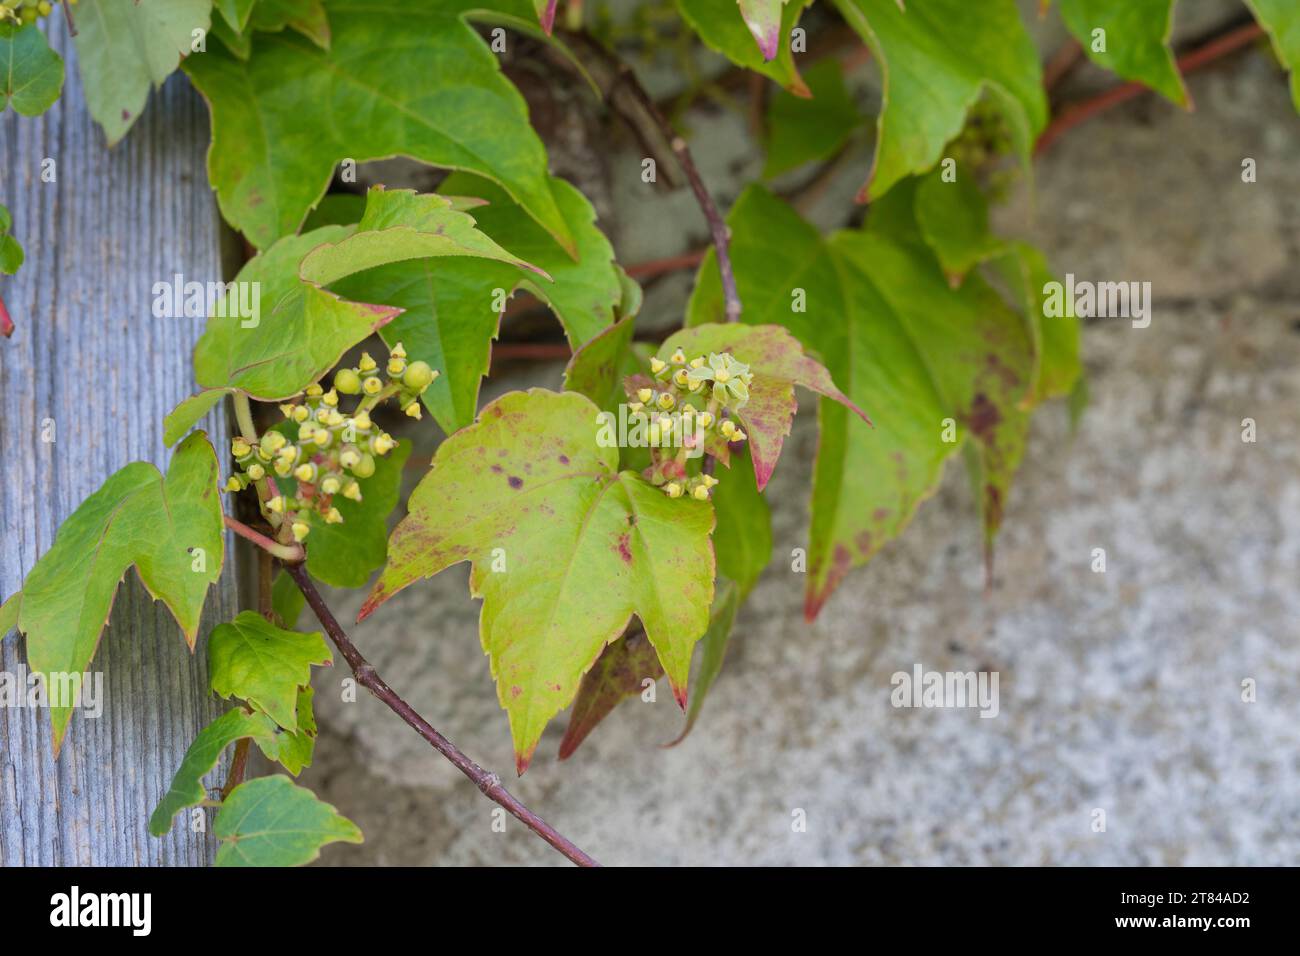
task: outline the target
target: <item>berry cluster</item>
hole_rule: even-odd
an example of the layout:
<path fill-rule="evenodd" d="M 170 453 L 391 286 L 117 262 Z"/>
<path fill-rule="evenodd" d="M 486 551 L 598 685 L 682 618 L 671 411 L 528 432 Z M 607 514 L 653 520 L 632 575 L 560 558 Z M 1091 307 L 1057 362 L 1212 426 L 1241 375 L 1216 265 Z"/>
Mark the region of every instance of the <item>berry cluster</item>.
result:
<path fill-rule="evenodd" d="M 646 476 L 672 498 L 687 496 L 706 501 L 718 480 L 706 469 L 692 477 L 686 474 L 686 460 L 704 451 L 718 457 L 731 442 L 743 442 L 747 436 L 733 418 L 747 401 L 753 376 L 748 366 L 727 353 L 714 353 L 689 359 L 680 348 L 666 361 L 651 357 L 650 368 L 654 381 L 650 387 L 638 387 L 629 411 L 651 418 L 646 433 L 652 450 L 652 465 Z M 671 444 L 676 429 L 683 430 L 675 454 L 665 454 L 662 446 Z M 702 442 L 704 447 L 696 452 L 696 445 Z"/>
<path fill-rule="evenodd" d="M 47 16 L 52 12 L 53 8 L 51 0 L 0 0 L 0 21 L 9 21 L 25 25 Z M 66 0 L 74 5 L 78 0 Z"/>
<path fill-rule="evenodd" d="M 299 543 L 310 533 L 309 514 L 314 511 L 328 523 L 342 522 L 342 516 L 333 503 L 335 494 L 354 501 L 363 500 L 359 481 L 374 475 L 377 459 L 396 447 L 395 439 L 374 424 L 369 412 L 380 403 L 396 396 L 399 406 L 412 418 L 421 418 L 419 397 L 440 374 L 423 361 L 407 363 L 405 349 L 397 342 L 383 373 L 367 352 L 362 354 L 358 367 L 338 369 L 329 392 L 316 383 L 307 388 L 301 401 L 279 406 L 289 424 L 267 432 L 255 443 L 240 437 L 232 440 L 232 453 L 241 469 L 230 477 L 225 490 L 238 492 L 272 473 L 282 479 L 296 479 L 296 495 L 277 494 L 265 502 L 266 517 L 277 531 L 286 528 Z M 350 414 L 339 410 L 340 394 L 363 396 Z M 296 441 L 290 438 L 297 425 Z"/>

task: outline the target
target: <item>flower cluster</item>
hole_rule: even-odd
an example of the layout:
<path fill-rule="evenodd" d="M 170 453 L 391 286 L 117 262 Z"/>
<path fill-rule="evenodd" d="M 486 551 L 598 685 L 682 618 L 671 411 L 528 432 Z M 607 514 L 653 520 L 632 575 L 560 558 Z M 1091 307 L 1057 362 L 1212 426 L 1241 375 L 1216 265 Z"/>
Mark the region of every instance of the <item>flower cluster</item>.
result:
<path fill-rule="evenodd" d="M 53 10 L 52 0 L 0 0 L 0 21 L 9 21 L 21 24 L 30 24 L 39 18 L 48 16 Z M 74 5 L 78 0 L 66 0 Z"/>
<path fill-rule="evenodd" d="M 743 442 L 748 437 L 735 421 L 735 415 L 749 399 L 749 389 L 753 376 L 748 366 L 728 353 L 714 353 L 689 359 L 679 347 L 667 361 L 651 357 L 652 386 L 638 388 L 630 411 L 650 415 L 649 436 L 651 447 L 658 446 L 660 437 L 668 437 L 675 427 L 687 432 L 679 452 L 673 456 L 656 455 L 646 476 L 670 497 L 688 496 L 701 500 L 707 500 L 718 480 L 706 471 L 687 477 L 686 459 L 707 451 L 717 456 L 730 442 Z M 693 444 L 701 442 L 703 447 L 696 450 Z"/>
<path fill-rule="evenodd" d="M 285 527 L 299 543 L 310 533 L 309 514 L 314 511 L 328 523 L 342 522 L 342 516 L 333 502 L 335 494 L 354 501 L 363 500 L 359 481 L 374 475 L 377 461 L 396 446 L 396 441 L 371 421 L 370 412 L 377 404 L 393 397 L 410 417 L 421 418 L 419 397 L 439 375 L 424 361 L 408 363 L 401 342 L 393 347 L 383 375 L 369 353 L 363 353 L 358 367 L 338 369 L 329 392 L 316 383 L 307 388 L 301 401 L 279 406 L 288 424 L 266 432 L 255 444 L 240 436 L 232 441 L 232 452 L 241 470 L 230 477 L 225 489 L 235 493 L 270 475 L 297 481 L 296 494 L 277 494 L 265 502 L 266 517 L 277 531 Z M 350 414 L 339 410 L 340 395 L 363 395 Z"/>

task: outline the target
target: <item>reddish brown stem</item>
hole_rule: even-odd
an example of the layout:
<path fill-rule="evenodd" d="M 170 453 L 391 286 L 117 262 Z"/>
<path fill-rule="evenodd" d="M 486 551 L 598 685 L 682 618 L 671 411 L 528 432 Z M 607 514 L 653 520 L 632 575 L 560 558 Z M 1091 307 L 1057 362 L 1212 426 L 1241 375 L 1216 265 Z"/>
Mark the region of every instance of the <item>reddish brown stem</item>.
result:
<path fill-rule="evenodd" d="M 221 799 L 223 803 L 243 780 L 245 774 L 249 749 L 250 738 L 245 737 L 237 741 L 230 769 L 221 792 Z"/>
<path fill-rule="evenodd" d="M 237 520 L 229 516 L 224 516 L 225 525 L 239 535 L 274 556 L 288 563 L 294 563 L 301 562 L 305 555 L 302 546 L 298 544 L 290 545 L 283 544 L 274 540 Z"/>
<path fill-rule="evenodd" d="M 634 278 L 643 279 L 653 278 L 663 274 L 669 273 L 683 269 L 696 268 L 703 260 L 707 252 L 707 248 L 698 249 L 676 256 L 629 265 L 626 269 L 627 274 Z"/>
<path fill-rule="evenodd" d="M 349 665 L 358 681 L 402 719 L 476 785 L 483 793 L 508 811 L 526 826 L 571 861 L 580 866 L 593 867 L 601 865 L 530 810 L 503 787 L 498 776 L 481 768 L 442 735 L 386 684 L 351 641 L 328 607 L 303 566 L 298 564 L 285 566 L 325 630 Z"/>
<path fill-rule="evenodd" d="M 1055 118 L 1039 138 L 1035 147 L 1035 154 L 1041 154 L 1065 132 L 1104 111 L 1150 91 L 1148 87 L 1137 83 L 1124 83 L 1066 109 Z M 1227 33 L 1205 44 L 1194 51 L 1178 59 L 1177 64 L 1182 74 L 1188 74 L 1253 42 L 1264 35 L 1264 29 L 1255 23 L 1250 23 Z"/>

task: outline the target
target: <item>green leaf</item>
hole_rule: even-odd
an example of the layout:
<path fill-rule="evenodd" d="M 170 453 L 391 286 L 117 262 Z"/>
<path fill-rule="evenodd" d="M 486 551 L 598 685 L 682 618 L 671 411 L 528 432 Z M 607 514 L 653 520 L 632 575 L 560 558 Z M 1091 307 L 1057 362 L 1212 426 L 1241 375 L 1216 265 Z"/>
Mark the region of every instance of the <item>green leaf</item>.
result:
<path fill-rule="evenodd" d="M 1024 242 L 1008 242 L 1005 253 L 995 263 L 1009 284 L 1020 296 L 1028 333 L 1034 345 L 1034 359 L 1028 401 L 1033 404 L 1052 398 L 1069 396 L 1082 379 L 1082 366 L 1080 356 L 1080 323 L 1073 313 L 1073 303 L 1066 302 L 1067 316 L 1049 317 L 1045 306 L 1047 284 L 1055 280 L 1042 252 Z"/>
<path fill-rule="evenodd" d="M 806 612 L 811 619 L 851 568 L 864 563 L 907 525 L 919 504 L 936 489 L 944 463 L 968 438 L 976 442 L 986 527 L 996 527 L 1009 480 L 1022 448 L 1025 417 L 1020 407 L 1028 392 L 1032 352 L 1025 324 L 978 275 L 971 274 L 959 289 L 952 288 L 931 252 L 916 243 L 917 229 L 901 212 L 877 224 L 874 215 L 866 231 L 844 231 L 825 241 L 789 207 L 757 187 L 744 193 L 731 212 L 732 257 L 747 322 L 782 321 L 812 350 L 823 357 L 831 374 L 853 401 L 876 412 L 876 429 L 871 429 L 833 401 L 820 404 L 821 437 L 814 471 Z M 714 260 L 707 258 L 688 312 L 692 323 L 721 314 L 722 298 Z M 806 290 L 806 312 L 791 311 L 792 289 Z M 954 442 L 943 441 L 947 418 L 955 425 Z"/>
<path fill-rule="evenodd" d="M 843 147 L 861 123 L 861 119 L 844 83 L 843 72 L 838 60 L 832 57 L 813 64 L 805 74 L 813 98 L 800 98 L 782 89 L 773 96 L 767 113 L 768 139 L 763 178 L 773 178 L 811 161 L 827 159 Z"/>
<path fill-rule="evenodd" d="M 310 790 L 296 785 L 281 774 L 247 781 L 236 788 L 225 801 L 214 822 L 213 833 L 222 842 L 215 861 L 215 866 L 298 866 L 318 859 L 321 846 L 335 842 L 362 843 L 364 838 L 355 824 L 338 814 L 334 807 L 317 799 Z"/>
<path fill-rule="evenodd" d="M 736 415 L 748 437 L 758 491 L 765 487 L 776 465 L 785 437 L 789 434 L 796 409 L 794 386 L 798 385 L 841 403 L 868 423 L 866 414 L 836 387 L 826 368 L 805 354 L 800 343 L 790 331 L 780 326 L 725 323 L 713 323 L 685 329 L 669 337 L 660 348 L 659 357 L 666 360 L 679 347 L 689 356 L 730 352 L 740 361 L 748 365 L 754 376 L 748 400 Z"/>
<path fill-rule="evenodd" d="M 957 167 L 954 181 L 944 182 L 943 172 L 937 169 L 921 179 L 915 190 L 915 213 L 917 224 L 925 241 L 934 251 L 952 283 L 959 284 L 966 274 L 977 265 L 1004 253 L 1007 245 L 989 230 L 987 203 L 972 174 L 964 168 Z"/>
<path fill-rule="evenodd" d="M 202 778 L 212 771 L 221 755 L 230 744 L 242 738 L 253 738 L 260 743 L 273 741 L 276 735 L 276 726 L 266 715 L 235 708 L 215 720 L 204 728 L 189 747 L 170 785 L 149 820 L 149 832 L 159 838 L 168 832 L 177 813 L 184 809 L 198 805 L 207 799 L 207 792 L 202 783 Z"/>
<path fill-rule="evenodd" d="M 694 727 L 705 700 L 721 672 L 736 616 L 743 599 L 741 588 L 734 581 L 720 579 L 708 630 L 699 643 L 700 653 L 694 676 L 693 693 L 682 732 L 669 745 L 674 746 L 684 740 Z"/>
<path fill-rule="evenodd" d="M 297 714 L 298 726 L 296 732 L 278 731 L 269 739 L 256 739 L 257 744 L 267 758 L 278 762 L 296 777 L 305 767 L 311 766 L 317 729 L 313 709 L 313 689 L 309 686 L 299 688 L 297 700 Z"/>
<path fill-rule="evenodd" d="M 359 481 L 363 497 L 361 501 L 354 501 L 337 494 L 332 501 L 342 517 L 341 523 L 329 523 L 315 510 L 308 512 L 307 520 L 312 530 L 305 542 L 308 571 L 316 579 L 333 587 L 352 588 L 364 586 L 373 571 L 384 565 L 387 551 L 388 518 L 399 502 L 403 468 L 413 448 L 411 440 L 401 439 L 387 455 L 375 458 L 375 474 Z M 294 495 L 297 485 L 294 479 L 279 479 L 280 493 Z M 295 425 L 284 429 L 286 435 L 294 435 Z"/>
<path fill-rule="evenodd" d="M 251 31 L 278 32 L 288 26 L 309 39 L 319 47 L 326 50 L 330 48 L 331 34 L 327 16 L 322 0 L 257 0 L 249 25 Z"/>
<path fill-rule="evenodd" d="M 1278 58 L 1291 74 L 1291 88 L 1294 105 L 1300 112 L 1300 8 L 1291 0 L 1244 0 L 1257 20 L 1269 35 Z"/>
<path fill-rule="evenodd" d="M 81 0 L 77 10 L 78 33 L 75 39 L 83 87 L 90 113 L 103 128 L 110 147 L 124 136 L 144 108 L 151 85 L 157 89 L 176 69 L 181 57 L 190 54 L 195 30 L 209 30 L 212 0 L 168 0 L 164 2 L 123 2 L 119 0 Z M 201 61 L 217 54 L 214 47 L 206 53 L 189 56 L 187 62 Z"/>
<path fill-rule="evenodd" d="M 622 702 L 643 692 L 645 680 L 657 681 L 664 673 L 657 654 L 641 629 L 634 629 L 605 647 L 595 664 L 582 678 L 573 706 L 573 710 L 558 752 L 559 759 L 564 760 L 571 756 L 596 726 L 601 722 Z M 695 706 L 693 692 L 691 706 Z"/>
<path fill-rule="evenodd" d="M 12 219 L 10 213 L 4 206 L 0 205 L 0 274 L 14 275 L 24 262 L 24 253 L 22 247 L 10 234 Z"/>
<path fill-rule="evenodd" d="M 59 98 L 63 85 L 65 72 L 62 58 L 50 48 L 44 33 L 33 23 L 21 26 L 8 22 L 0 22 L 0 114 L 11 104 L 18 114 L 30 117 L 42 114 Z"/>
<path fill-rule="evenodd" d="M 461 16 L 470 4 L 391 0 L 381 15 L 365 0 L 336 0 L 328 5 L 332 40 L 328 52 L 290 33 L 256 33 L 247 62 L 217 47 L 187 60 L 184 68 L 211 106 L 213 138 L 207 165 L 224 217 L 260 249 L 295 231 L 326 190 L 337 164 L 346 159 L 362 162 L 400 154 L 438 166 L 473 171 L 500 184 L 571 253 L 577 248 L 548 184 L 546 152 L 529 124 L 525 101 L 500 72 L 498 59 Z M 393 23 L 401 23 L 401 42 L 394 42 Z"/>
<path fill-rule="evenodd" d="M 214 0 L 214 6 L 221 14 L 230 28 L 237 32 L 242 32 L 246 27 L 256 0 Z"/>
<path fill-rule="evenodd" d="M 1168 44 L 1171 35 L 1174 0 L 1060 0 L 1060 11 L 1065 24 L 1094 62 L 1126 79 L 1144 84 L 1180 106 L 1189 106 L 1188 94 Z M 1104 30 L 1104 50 L 1097 49 L 1099 37 L 1094 38 L 1094 30 Z"/>
<path fill-rule="evenodd" d="M 497 334 L 506 299 L 521 287 L 548 304 L 560 320 L 575 349 L 611 324 L 623 293 L 621 271 L 613 262 L 613 251 L 606 237 L 595 227 L 593 209 L 580 192 L 563 180 L 550 179 L 558 207 L 578 245 L 579 260 L 575 261 L 503 191 L 486 179 L 455 173 L 440 188 L 444 191 L 487 199 L 471 213 L 479 229 L 546 272 L 552 281 L 543 281 L 510 265 L 487 261 L 459 263 L 454 270 L 432 260 L 391 265 L 361 273 L 333 287 L 340 295 L 353 300 L 379 302 L 405 310 L 380 332 L 387 343 L 402 342 L 408 352 L 444 372 L 422 396 L 424 404 L 447 434 L 471 423 L 477 410 L 480 382 L 488 370 L 491 344 Z"/>
<path fill-rule="evenodd" d="M 133 564 L 152 598 L 163 601 L 181 628 L 189 647 L 194 647 L 206 591 L 219 578 L 224 558 L 224 527 L 217 486 L 218 470 L 215 452 L 204 434 L 196 431 L 175 452 L 165 478 L 151 463 L 135 462 L 117 471 L 62 524 L 49 551 L 37 561 L 19 594 L 11 597 L 5 607 L 16 601 L 18 629 L 26 636 L 30 669 L 43 674 L 82 674 L 88 669 L 109 616 L 120 579 Z M 60 748 L 73 707 L 51 706 L 55 754 Z"/>
<path fill-rule="evenodd" d="M 987 0 L 975 5 L 966 0 L 928 0 L 900 5 L 897 0 L 834 0 L 837 7 L 870 48 L 882 71 L 884 89 L 873 169 L 858 198 L 875 201 L 906 175 L 928 170 L 941 156 L 944 146 L 960 132 L 967 112 L 984 90 L 990 92 L 1007 118 L 1015 147 L 1027 165 L 1033 140 L 1045 125 L 1048 112 L 1037 51 L 1022 24 L 1015 0 Z"/>
<path fill-rule="evenodd" d="M 320 288 L 362 269 L 409 259 L 447 256 L 486 257 L 530 269 L 473 227 L 473 218 L 453 209 L 445 198 L 377 187 L 368 192 L 366 214 L 356 227 L 327 226 L 303 236 L 285 238 L 247 263 L 235 279 L 240 304 L 249 299 L 257 305 L 252 309 L 218 304 L 195 350 L 195 372 L 200 386 L 238 388 L 261 400 L 276 400 L 297 394 L 336 364 L 344 352 L 387 323 L 401 310 L 391 306 L 353 302 Z"/>
<path fill-rule="evenodd" d="M 683 707 L 692 647 L 706 628 L 713 587 L 712 506 L 707 502 L 671 499 L 632 472 L 617 473 L 618 449 L 598 444 L 597 407 L 583 395 L 535 390 L 507 394 L 484 408 L 477 423 L 451 436 L 439 446 L 430 471 L 409 498 L 409 511 L 390 539 L 388 564 L 361 611 L 360 620 L 405 586 L 462 561 L 472 561 L 471 593 L 484 599 L 479 635 L 490 660 L 500 702 L 509 715 L 519 773 L 526 768 L 547 721 L 572 701 L 580 678 L 608 644 L 622 634 L 634 613 L 641 621 Z"/>
<path fill-rule="evenodd" d="M 281 627 L 291 629 L 295 627 L 305 604 L 305 599 L 292 577 L 283 571 L 277 574 L 272 587 L 272 607 Z"/>
<path fill-rule="evenodd" d="M 179 404 L 165 417 L 163 433 L 164 442 L 169 448 L 178 441 L 214 407 L 228 395 L 236 390 L 227 388 L 217 388 L 202 391 L 186 399 Z"/>
<path fill-rule="evenodd" d="M 574 353 L 564 372 L 564 386 L 566 390 L 580 392 L 603 410 L 616 412 L 619 404 L 624 400 L 623 381 L 628 376 L 644 370 L 644 363 L 638 361 L 631 348 L 635 317 L 629 316 L 613 325 L 589 341 Z"/>
<path fill-rule="evenodd" d="M 786 3 L 780 17 L 779 33 L 775 38 L 775 58 L 766 54 L 770 47 L 760 48 L 759 44 L 769 44 L 774 40 L 768 31 L 761 40 L 737 13 L 737 3 L 733 0 L 677 0 L 677 7 L 682 17 L 708 46 L 736 64 L 769 77 L 797 96 L 809 97 L 809 91 L 796 68 L 789 38 L 804 8 L 810 4 L 812 0 L 794 0 Z M 745 6 L 771 5 L 773 0 L 746 0 Z"/>
<path fill-rule="evenodd" d="M 298 728 L 297 702 L 299 688 L 310 684 L 311 665 L 324 665 L 332 662 L 332 656 L 320 632 L 306 633 L 282 629 L 272 624 L 255 611 L 243 611 L 231 622 L 222 624 L 213 630 L 208 643 L 210 682 L 213 691 L 224 698 L 238 697 L 265 713 L 287 731 L 296 732 Z"/>
<path fill-rule="evenodd" d="M 742 598 L 747 595 L 771 560 L 773 544 L 769 505 L 757 488 L 753 469 L 748 464 L 749 451 L 743 447 L 732 453 L 731 468 L 722 475 L 712 494 L 717 523 L 713 536 L 718 572 L 739 586 Z"/>

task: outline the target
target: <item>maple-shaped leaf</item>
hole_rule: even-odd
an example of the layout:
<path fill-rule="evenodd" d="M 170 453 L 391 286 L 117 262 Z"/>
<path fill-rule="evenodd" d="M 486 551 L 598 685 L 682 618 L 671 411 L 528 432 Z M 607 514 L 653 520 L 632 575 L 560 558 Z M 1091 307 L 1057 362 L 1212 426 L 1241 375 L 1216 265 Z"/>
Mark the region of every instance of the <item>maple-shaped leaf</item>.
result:
<path fill-rule="evenodd" d="M 1190 106 L 1188 94 L 1168 44 L 1172 32 L 1174 0 L 1060 0 L 1059 9 L 1065 24 L 1094 62 L 1126 79 L 1144 84 L 1180 106 Z"/>
<path fill-rule="evenodd" d="M 509 393 L 486 406 L 476 422 L 440 444 L 430 470 L 410 497 L 408 513 L 389 539 L 389 562 L 360 612 L 363 619 L 403 587 L 462 561 L 471 561 L 471 594 L 483 598 L 479 637 L 490 658 L 500 702 L 509 715 L 518 772 L 525 770 L 547 721 L 572 701 L 580 678 L 636 614 L 660 658 L 678 700 L 684 707 L 692 646 L 706 628 L 713 589 L 712 506 L 707 502 L 670 498 L 632 472 L 618 472 L 618 449 L 599 444 L 599 409 L 583 395 L 536 390 Z"/>
<path fill-rule="evenodd" d="M 682 17 L 706 45 L 741 66 L 769 77 L 797 96 L 808 97 L 810 93 L 795 64 L 789 36 L 804 9 L 812 0 L 783 0 L 758 0 L 740 1 L 741 16 L 737 15 L 737 0 L 677 0 L 677 7 Z"/>
<path fill-rule="evenodd" d="M 987 531 L 996 529 L 1010 479 L 1022 449 L 1033 348 L 1027 323 L 975 272 L 955 289 L 922 237 L 908 205 L 883 202 L 879 223 L 874 212 L 866 230 L 842 231 L 825 240 L 785 204 L 757 186 L 748 189 L 733 208 L 729 221 L 733 236 L 732 257 L 746 322 L 780 321 L 821 358 L 852 400 L 873 411 L 876 428 L 869 428 L 836 402 L 820 402 L 820 436 L 812 496 L 806 614 L 811 618 L 851 568 L 864 563 L 907 525 L 919 504 L 935 490 L 944 464 L 967 440 L 975 443 Z M 687 317 L 690 323 L 711 322 L 724 313 L 715 260 L 710 255 L 702 265 Z M 794 291 L 803 289 L 804 311 L 790 308 Z"/>
<path fill-rule="evenodd" d="M 256 612 L 244 610 L 234 620 L 215 627 L 208 641 L 210 684 L 213 691 L 224 698 L 240 698 L 271 717 L 282 728 L 293 733 L 299 730 L 297 708 L 300 688 L 310 683 L 311 667 L 332 663 L 332 656 L 320 632 L 307 633 L 279 628 Z"/>
<path fill-rule="evenodd" d="M 53 544 L 27 575 L 22 591 L 10 597 L 0 617 L 9 617 L 27 638 L 28 664 L 34 672 L 50 675 L 83 675 L 93 658 L 120 582 L 133 564 L 150 595 L 167 606 L 192 650 L 196 640 L 201 612 L 209 587 L 219 579 L 224 558 L 224 530 L 218 490 L 218 467 L 215 452 L 204 434 L 197 431 L 177 448 L 165 477 L 151 463 L 133 462 L 113 474 L 61 524 Z M 50 704 L 56 757 L 74 707 L 68 703 Z"/>
<path fill-rule="evenodd" d="M 408 352 L 444 372 L 421 397 L 424 403 L 447 434 L 470 423 L 476 413 L 481 379 L 487 374 L 492 340 L 496 338 L 507 300 L 518 288 L 526 290 L 551 307 L 574 349 L 611 325 L 625 292 L 609 241 L 595 225 L 595 212 L 580 192 L 562 179 L 549 180 L 558 206 L 578 245 L 576 262 L 499 187 L 480 177 L 454 173 L 439 187 L 444 194 L 483 199 L 471 212 L 478 229 L 549 276 L 549 282 L 511 265 L 490 261 L 462 262 L 453 270 L 434 260 L 403 262 L 361 272 L 331 287 L 345 298 L 399 307 L 404 311 L 380 330 L 389 345 L 401 341 Z"/>
<path fill-rule="evenodd" d="M 20 115 L 31 117 L 45 112 L 59 98 L 64 82 L 65 70 L 62 58 L 50 48 L 44 33 L 33 22 L 22 26 L 7 21 L 0 21 L 0 113 L 10 106 Z"/>
<path fill-rule="evenodd" d="M 141 0 L 135 3 L 118 0 L 79 0 L 75 41 L 83 88 L 90 113 L 103 128 L 110 146 L 118 143 L 143 111 L 151 86 L 157 88 L 176 70 L 182 56 L 201 61 L 213 52 L 190 56 L 198 30 L 204 33 L 209 29 L 212 0 Z"/>
<path fill-rule="evenodd" d="M 533 267 L 511 255 L 475 228 L 473 218 L 452 208 L 450 201 L 440 196 L 376 187 L 368 193 L 365 215 L 357 226 L 328 226 L 282 240 L 247 263 L 224 298 L 218 302 L 195 349 L 195 374 L 200 385 L 210 388 L 237 388 L 261 400 L 275 400 L 295 395 L 334 366 L 345 351 L 388 322 L 401 310 L 395 307 L 350 301 L 322 288 L 360 270 L 406 260 L 449 256 L 485 258 L 536 271 Z"/>
<path fill-rule="evenodd" d="M 794 386 L 799 385 L 840 403 L 869 424 L 867 414 L 837 388 L 826 368 L 805 353 L 800 341 L 786 328 L 776 325 L 744 325 L 732 323 L 712 323 L 685 329 L 668 338 L 659 349 L 659 358 L 666 360 L 680 347 L 689 357 L 730 352 L 753 373 L 748 399 L 735 415 L 748 437 L 759 492 L 765 487 L 776 465 L 785 437 L 789 434 L 796 409 Z"/>
<path fill-rule="evenodd" d="M 231 743 L 246 738 L 270 742 L 276 737 L 276 724 L 265 714 L 235 708 L 210 723 L 201 731 L 187 750 L 169 788 L 150 817 L 149 830 L 152 835 L 162 837 L 171 827 L 175 815 L 182 810 L 199 804 L 208 798 L 202 782 L 203 777 L 212 771 L 221 755 Z"/>
<path fill-rule="evenodd" d="M 707 696 L 720 673 L 738 609 L 771 559 L 773 545 L 769 506 L 756 487 L 753 472 L 746 461 L 748 454 L 742 446 L 735 454 L 736 463 L 713 490 L 712 498 L 717 522 L 713 535 L 718 575 L 708 629 L 697 644 L 685 725 L 674 744 L 684 739 L 694 725 Z M 657 679 L 664 673 L 656 660 L 646 659 L 644 635 L 631 628 L 622 639 L 609 645 L 591 670 L 583 677 L 559 754 L 565 760 L 618 704 L 642 692 L 645 678 Z"/>
<path fill-rule="evenodd" d="M 496 181 L 571 253 L 576 246 L 548 184 L 546 151 L 530 125 L 524 99 L 501 73 L 498 59 L 462 16 L 482 6 L 473 3 L 390 0 L 380 14 L 368 0 L 335 0 L 328 5 L 330 40 L 328 51 L 293 33 L 254 33 L 247 61 L 217 46 L 187 59 L 184 68 L 211 106 L 213 138 L 207 165 L 223 216 L 260 249 L 296 231 L 325 192 L 336 166 L 344 160 L 359 162 L 403 155 L 438 166 L 471 171 Z M 485 14 L 498 17 L 529 10 L 529 4 L 497 1 Z"/>
<path fill-rule="evenodd" d="M 1006 118 L 1014 146 L 1027 165 L 1033 141 L 1045 125 L 1048 113 L 1037 50 L 1022 24 L 1015 0 L 984 0 L 976 5 L 966 0 L 927 0 L 903 5 L 896 0 L 835 0 L 835 5 L 870 48 L 881 69 L 884 87 L 873 169 L 858 199 L 875 200 L 906 175 L 930 169 L 962 127 L 968 111 L 983 91 L 992 96 Z"/>
<path fill-rule="evenodd" d="M 1300 7 L 1292 0 L 1245 0 L 1247 6 L 1252 10 L 1256 19 L 1268 34 L 1278 58 L 1291 74 L 1290 82 L 1294 107 L 1300 112 Z"/>
<path fill-rule="evenodd" d="M 338 814 L 336 808 L 318 799 L 310 790 L 294 784 L 286 776 L 274 775 L 246 781 L 235 788 L 223 803 L 213 825 L 213 833 L 221 843 L 214 866 L 259 866 L 282 867 L 302 865 L 318 858 L 322 846 L 335 842 L 363 843 L 362 833 L 355 824 Z"/>

